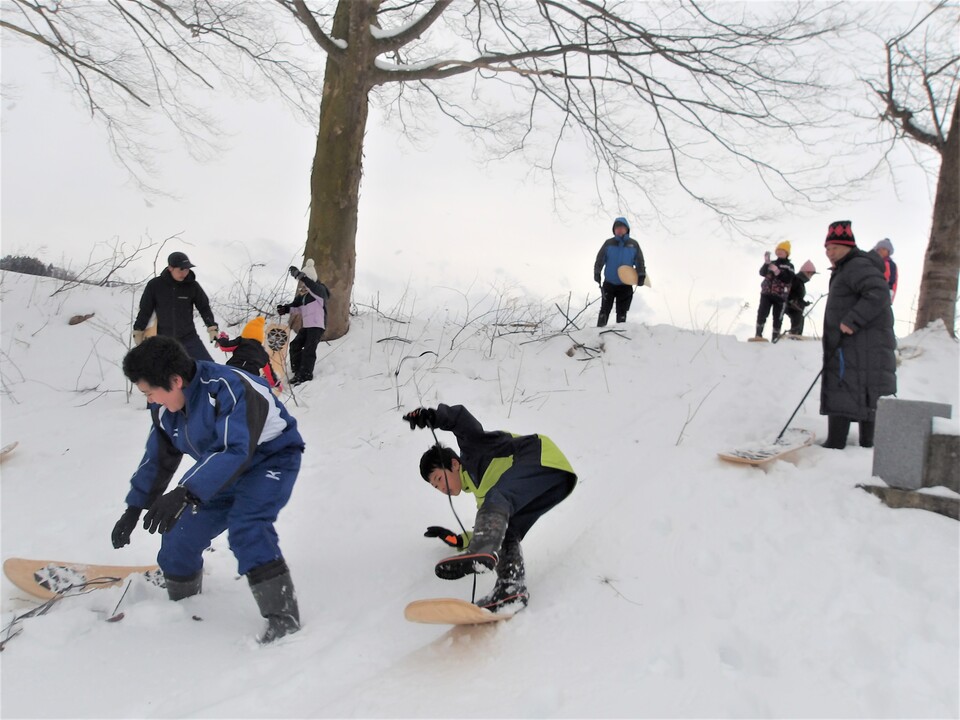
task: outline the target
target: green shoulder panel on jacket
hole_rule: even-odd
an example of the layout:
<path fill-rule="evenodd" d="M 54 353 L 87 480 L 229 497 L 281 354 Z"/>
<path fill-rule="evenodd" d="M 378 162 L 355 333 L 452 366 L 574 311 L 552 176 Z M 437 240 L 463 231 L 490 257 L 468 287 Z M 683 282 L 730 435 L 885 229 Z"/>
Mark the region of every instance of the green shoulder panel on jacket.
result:
<path fill-rule="evenodd" d="M 553 441 L 548 437 L 544 435 L 538 435 L 541 441 L 541 466 L 548 467 L 565 471 L 571 473 L 576 479 L 576 474 L 571 465 L 567 459 Z"/>
<path fill-rule="evenodd" d="M 498 483 L 502 476 L 514 466 L 516 459 L 515 455 L 492 458 L 478 484 L 476 483 L 466 470 L 461 468 L 460 474 L 462 487 L 465 492 L 475 495 L 478 508 L 482 506 L 486 496 L 493 487 Z M 533 436 L 525 436 L 531 439 L 535 437 L 539 445 L 539 455 L 532 455 L 528 452 L 522 452 L 521 457 L 526 456 L 526 462 L 536 461 L 540 466 L 569 472 L 576 480 L 577 476 L 570 463 L 557 446 L 549 437 L 540 434 Z M 536 452 L 536 448 L 528 446 L 528 450 Z M 517 434 L 513 437 L 522 437 Z"/>

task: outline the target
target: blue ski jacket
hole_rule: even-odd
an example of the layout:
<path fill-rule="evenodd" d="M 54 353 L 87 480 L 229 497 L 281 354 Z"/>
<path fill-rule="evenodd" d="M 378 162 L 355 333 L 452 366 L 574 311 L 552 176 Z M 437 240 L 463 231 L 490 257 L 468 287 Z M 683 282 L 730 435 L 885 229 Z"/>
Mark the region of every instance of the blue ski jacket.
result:
<path fill-rule="evenodd" d="M 625 218 L 619 217 L 614 220 L 614 227 L 618 224 L 622 224 L 627 227 L 627 232 L 622 238 L 615 235 L 604 242 L 597 255 L 594 270 L 594 281 L 599 283 L 602 268 L 604 281 L 616 285 L 624 285 L 618 275 L 618 268 L 623 265 L 634 267 L 638 275 L 638 284 L 642 287 L 646 275 L 643 255 L 638 242 L 631 238 L 629 225 Z"/>
<path fill-rule="evenodd" d="M 305 446 L 294 419 L 264 381 L 238 369 L 204 361 L 196 361 L 196 372 L 184 389 L 186 404 L 182 410 L 172 413 L 159 404 L 150 404 L 153 426 L 147 440 L 145 453 L 131 480 L 131 488 L 125 500 L 130 507 L 146 508 L 165 491 L 183 456 L 188 454 L 196 463 L 179 482 L 203 504 L 240 479 L 246 470 L 279 453 L 302 452 Z"/>

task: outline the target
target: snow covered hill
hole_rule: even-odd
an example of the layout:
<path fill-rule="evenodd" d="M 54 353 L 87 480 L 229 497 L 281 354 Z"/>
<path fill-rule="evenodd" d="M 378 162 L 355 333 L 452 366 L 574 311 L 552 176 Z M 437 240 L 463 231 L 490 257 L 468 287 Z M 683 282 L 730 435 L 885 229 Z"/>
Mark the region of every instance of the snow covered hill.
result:
<path fill-rule="evenodd" d="M 155 587 L 135 582 L 122 603 L 123 621 L 107 623 L 122 594 L 118 587 L 62 601 L 47 615 L 26 620 L 1 655 L 2 717 L 953 717 L 960 715 L 958 523 L 924 511 L 889 509 L 854 485 L 870 481 L 872 452 L 853 445 L 843 452 L 813 447 L 764 470 L 722 463 L 715 453 L 729 446 L 776 436 L 820 370 L 820 343 L 749 344 L 729 337 L 630 322 L 604 334 L 593 327 L 564 335 L 513 325 L 508 303 L 499 323 L 466 322 L 463 315 L 361 314 L 346 338 L 320 346 L 317 379 L 285 399 L 308 443 L 304 467 L 277 529 L 297 587 L 305 627 L 273 647 L 259 648 L 253 639 L 262 622 L 223 536 L 207 554 L 203 595 L 174 604 Z M 21 443 L 2 465 L 2 555 L 120 564 L 152 563 L 159 539 L 137 529 L 131 545 L 116 552 L 109 539 L 150 424 L 141 395 L 128 393 L 119 366 L 129 336 L 132 292 L 83 286 L 55 295 L 52 279 L 2 274 L 2 443 Z M 489 429 L 547 433 L 564 450 L 582 479 L 571 497 L 537 523 L 524 544 L 532 602 L 517 618 L 491 626 L 455 629 L 406 623 L 401 613 L 407 601 L 436 595 L 471 599 L 472 580 L 441 581 L 432 572 L 446 546 L 421 536 L 428 524 L 457 526 L 446 499 L 420 479 L 416 463 L 433 438 L 400 422 L 402 411 L 439 402 L 465 404 Z M 901 338 L 900 397 L 960 405 L 958 346 L 940 327 Z M 792 424 L 825 435 L 816 387 Z M 4 579 L 3 625 L 34 604 Z M 452 503 L 465 525 L 473 523 L 473 499 L 461 495 Z M 91 320 L 69 327 L 71 315 L 93 313 Z M 485 575 L 478 580 L 477 597 L 493 583 Z M 541 313 L 559 331 L 563 318 Z"/>

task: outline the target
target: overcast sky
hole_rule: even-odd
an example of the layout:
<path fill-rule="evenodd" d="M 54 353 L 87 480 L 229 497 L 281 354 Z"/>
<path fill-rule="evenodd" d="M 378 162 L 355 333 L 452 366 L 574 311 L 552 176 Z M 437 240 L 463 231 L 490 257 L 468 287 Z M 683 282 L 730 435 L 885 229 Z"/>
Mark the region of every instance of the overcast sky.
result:
<path fill-rule="evenodd" d="M 299 265 L 305 240 L 315 129 L 296 122 L 279 103 L 218 98 L 218 113 L 226 133 L 223 153 L 203 164 L 190 158 L 174 138 L 161 138 L 167 147 L 158 184 L 176 197 L 144 196 L 132 183 L 107 148 L 105 131 L 86 115 L 45 54 L 21 42 L 3 42 L 2 53 L 3 100 L 0 141 L 3 254 L 29 254 L 58 265 L 84 266 L 89 256 L 105 254 L 94 246 L 117 238 L 130 244 L 180 233 L 183 241 L 165 248 L 186 250 L 207 290 L 214 291 L 252 263 L 265 263 L 256 277 L 271 286 L 292 260 Z M 554 210 L 550 185 L 531 181 L 527 167 L 516 160 L 485 164 L 459 135 L 445 127 L 415 150 L 374 111 L 368 124 L 357 245 L 356 301 L 367 302 L 378 292 L 385 306 L 395 301 L 409 281 L 419 306 L 436 301 L 463 302 L 449 289 L 505 282 L 547 299 L 564 298 L 572 291 L 575 307 L 598 294 L 591 275 L 595 256 L 622 207 L 599 207 L 590 176 L 566 178 L 575 199 L 559 214 Z M 691 200 L 676 196 L 681 217 L 658 221 L 638 196 L 631 231 L 643 249 L 654 287 L 639 290 L 631 320 L 734 332 L 742 336 L 751 333 L 759 292 L 761 255 L 782 239 L 791 239 L 796 266 L 811 258 L 819 270 L 827 271 L 822 242 L 831 220 L 851 219 L 860 247 L 868 249 L 885 236 L 892 240 L 902 279 L 894 308 L 900 336 L 911 331 L 923 258 L 930 229 L 933 187 L 904 151 L 894 157 L 901 167 L 896 188 L 889 180 L 878 183 L 858 202 L 783 212 L 766 230 L 769 243 L 746 239 L 718 229 Z M 826 272 L 809 284 L 810 295 L 827 292 Z M 150 261 L 137 269 L 149 277 Z"/>

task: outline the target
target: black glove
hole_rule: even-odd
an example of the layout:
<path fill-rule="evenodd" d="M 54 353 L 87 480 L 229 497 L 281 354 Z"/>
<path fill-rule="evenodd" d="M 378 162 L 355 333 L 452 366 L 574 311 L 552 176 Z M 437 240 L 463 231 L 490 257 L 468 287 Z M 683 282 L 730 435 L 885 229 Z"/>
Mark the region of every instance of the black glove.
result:
<path fill-rule="evenodd" d="M 404 415 L 402 419 L 410 424 L 411 431 L 417 427 L 422 429 L 428 426 L 432 428 L 436 427 L 436 410 L 429 408 L 419 408 Z"/>
<path fill-rule="evenodd" d="M 162 534 L 169 531 L 174 527 L 185 508 L 189 505 L 196 505 L 200 503 L 194 496 L 190 495 L 186 487 L 182 486 L 177 487 L 158 498 L 151 506 L 144 516 L 143 527 L 152 534 L 158 532 Z"/>
<path fill-rule="evenodd" d="M 283 315 L 289 313 L 291 306 L 290 304 L 279 304 L 276 306 L 277 314 L 282 316 Z"/>
<path fill-rule="evenodd" d="M 111 537 L 113 548 L 118 549 L 129 544 L 132 531 L 134 530 L 139 520 L 142 509 L 129 506 L 115 525 Z"/>
<path fill-rule="evenodd" d="M 292 278 L 298 280 L 304 275 L 301 270 L 294 266 L 290 266 L 288 270 Z"/>
<path fill-rule="evenodd" d="M 438 537 L 447 545 L 461 549 L 463 548 L 463 536 L 455 533 L 448 529 L 438 526 L 429 526 L 424 534 L 424 537 Z"/>

